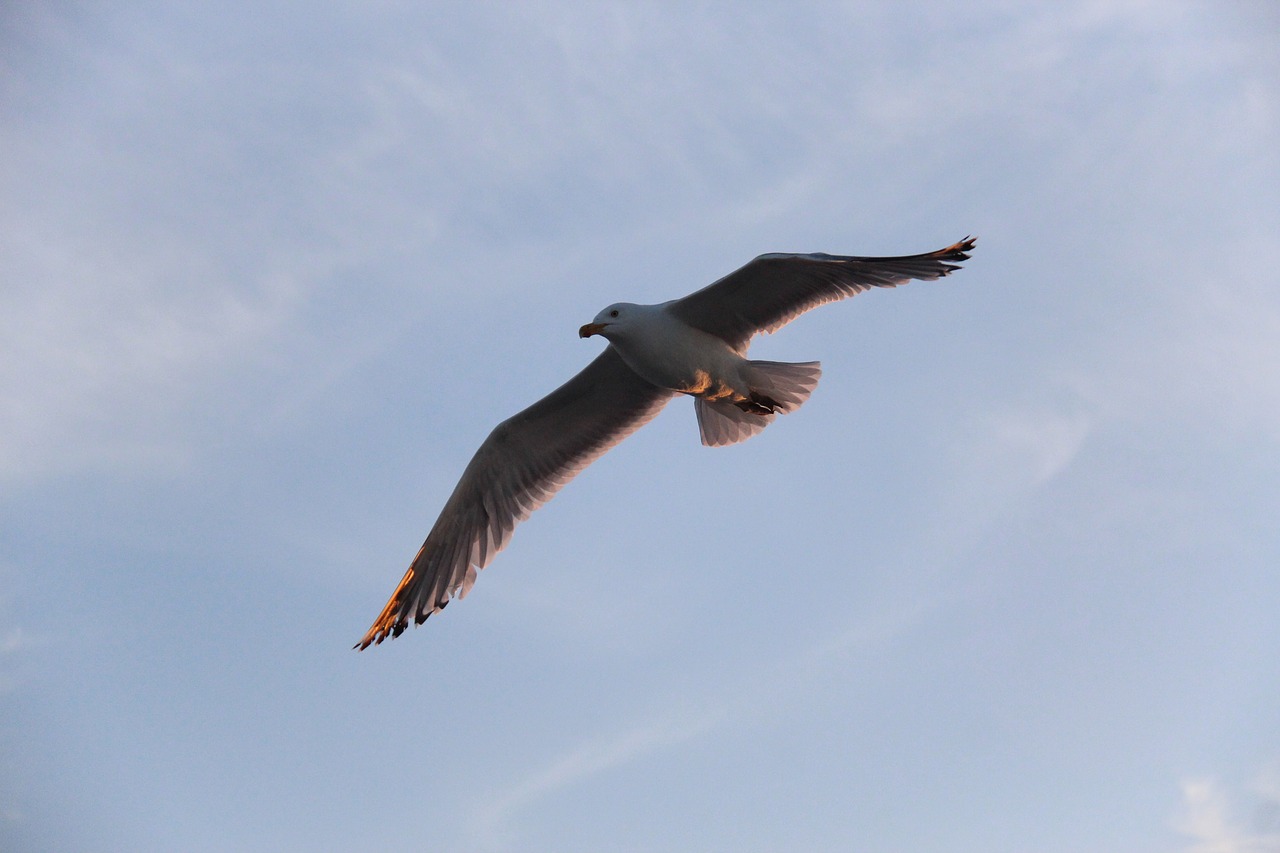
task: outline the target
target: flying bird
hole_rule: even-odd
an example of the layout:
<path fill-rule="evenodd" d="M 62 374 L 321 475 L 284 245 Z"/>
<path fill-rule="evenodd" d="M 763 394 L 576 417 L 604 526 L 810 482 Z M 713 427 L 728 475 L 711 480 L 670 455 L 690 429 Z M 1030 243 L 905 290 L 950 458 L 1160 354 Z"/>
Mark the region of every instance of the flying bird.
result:
<path fill-rule="evenodd" d="M 930 281 L 948 275 L 967 259 L 975 241 L 969 238 L 927 254 L 895 257 L 863 257 L 820 254 L 764 254 L 707 287 L 682 298 L 655 305 L 615 303 L 578 330 L 581 338 L 600 335 L 610 342 L 603 352 L 577 375 L 538 402 L 498 425 L 477 451 L 390 600 L 356 648 L 362 649 L 400 635 L 411 622 L 419 624 L 471 589 L 477 575 L 509 541 L 514 528 L 593 461 L 651 419 L 678 393 L 692 396 L 703 445 L 728 446 L 760 433 L 778 415 L 794 411 L 806 401 L 821 376 L 819 362 L 787 363 L 746 359 L 749 343 L 757 333 L 775 331 L 809 309 L 877 287 L 893 287 L 913 279 Z"/>

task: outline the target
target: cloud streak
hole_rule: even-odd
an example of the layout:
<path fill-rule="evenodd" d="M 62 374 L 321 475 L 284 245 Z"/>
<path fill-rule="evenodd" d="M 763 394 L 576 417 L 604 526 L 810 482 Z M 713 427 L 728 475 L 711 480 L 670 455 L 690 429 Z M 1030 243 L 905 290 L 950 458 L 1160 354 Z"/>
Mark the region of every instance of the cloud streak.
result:
<path fill-rule="evenodd" d="M 589 739 L 520 780 L 487 796 L 484 803 L 474 808 L 470 829 L 472 840 L 488 849 L 503 849 L 512 846 L 514 835 L 511 825 L 521 813 L 535 806 L 538 801 L 629 763 L 647 754 L 686 742 L 709 732 L 724 719 L 724 712 L 710 708 L 671 710 L 618 732 Z"/>
<path fill-rule="evenodd" d="M 478 845 L 488 850 L 521 849 L 519 822 L 542 801 L 651 755 L 704 738 L 769 725 L 789 715 L 817 685 L 825 685 L 835 671 L 845 680 L 859 663 L 880 662 L 887 646 L 922 623 L 939 605 L 939 597 L 928 600 L 917 599 L 859 619 L 855 625 L 802 648 L 786 651 L 768 662 L 754 661 L 745 669 L 710 686 L 699 695 L 669 697 L 666 710 L 641 716 L 613 732 L 588 738 L 521 779 L 487 794 L 482 802 L 472 807 L 467 831 L 469 848 Z"/>
<path fill-rule="evenodd" d="M 1209 778 L 1189 779 L 1182 782 L 1182 812 L 1174 823 L 1174 829 L 1191 840 L 1183 853 L 1280 853 L 1280 778 L 1273 771 L 1259 776 L 1249 792 L 1255 801 L 1256 826 L 1248 827 L 1235 813 L 1232 794 L 1220 783 Z"/>

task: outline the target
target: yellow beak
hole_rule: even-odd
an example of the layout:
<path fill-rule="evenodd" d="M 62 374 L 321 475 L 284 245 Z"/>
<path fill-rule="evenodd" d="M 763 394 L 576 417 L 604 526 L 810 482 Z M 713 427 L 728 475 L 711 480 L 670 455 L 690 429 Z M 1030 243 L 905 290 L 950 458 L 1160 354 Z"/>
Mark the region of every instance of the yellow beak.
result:
<path fill-rule="evenodd" d="M 579 331 L 580 338 L 587 338 L 593 335 L 601 333 L 609 324 L 601 323 L 589 323 L 581 327 Z"/>

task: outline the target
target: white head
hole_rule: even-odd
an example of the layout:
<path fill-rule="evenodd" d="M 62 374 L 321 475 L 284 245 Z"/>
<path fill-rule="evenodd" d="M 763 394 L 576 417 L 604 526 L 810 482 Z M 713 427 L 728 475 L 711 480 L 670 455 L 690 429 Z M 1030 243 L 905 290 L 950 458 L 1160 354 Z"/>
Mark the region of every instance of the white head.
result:
<path fill-rule="evenodd" d="M 610 339 L 619 332 L 623 331 L 642 313 L 641 309 L 647 306 L 640 306 L 629 303 L 615 303 L 600 311 L 592 322 L 581 327 L 578 333 L 582 339 L 598 334 Z"/>

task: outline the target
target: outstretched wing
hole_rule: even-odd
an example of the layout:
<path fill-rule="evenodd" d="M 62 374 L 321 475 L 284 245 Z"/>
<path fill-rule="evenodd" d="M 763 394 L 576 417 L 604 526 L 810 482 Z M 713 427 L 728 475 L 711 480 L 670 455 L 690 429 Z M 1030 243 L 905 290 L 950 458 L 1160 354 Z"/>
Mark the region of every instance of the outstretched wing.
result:
<path fill-rule="evenodd" d="M 572 379 L 535 404 L 498 425 L 477 451 L 394 594 L 357 647 L 361 649 L 398 635 L 413 621 L 418 624 L 444 608 L 452 596 L 465 597 L 477 575 L 508 542 L 514 528 L 589 464 L 657 414 L 674 393 L 651 385 L 632 371 L 611 346 Z"/>
<path fill-rule="evenodd" d="M 703 289 L 670 304 L 668 311 L 689 325 L 719 337 L 740 352 L 755 334 L 762 331 L 773 332 L 803 313 L 822 304 L 849 297 L 873 287 L 893 287 L 912 279 L 931 280 L 947 275 L 966 259 L 976 240 L 968 237 L 956 244 L 931 253 L 897 257 L 863 257 L 820 254 L 765 254 Z"/>

